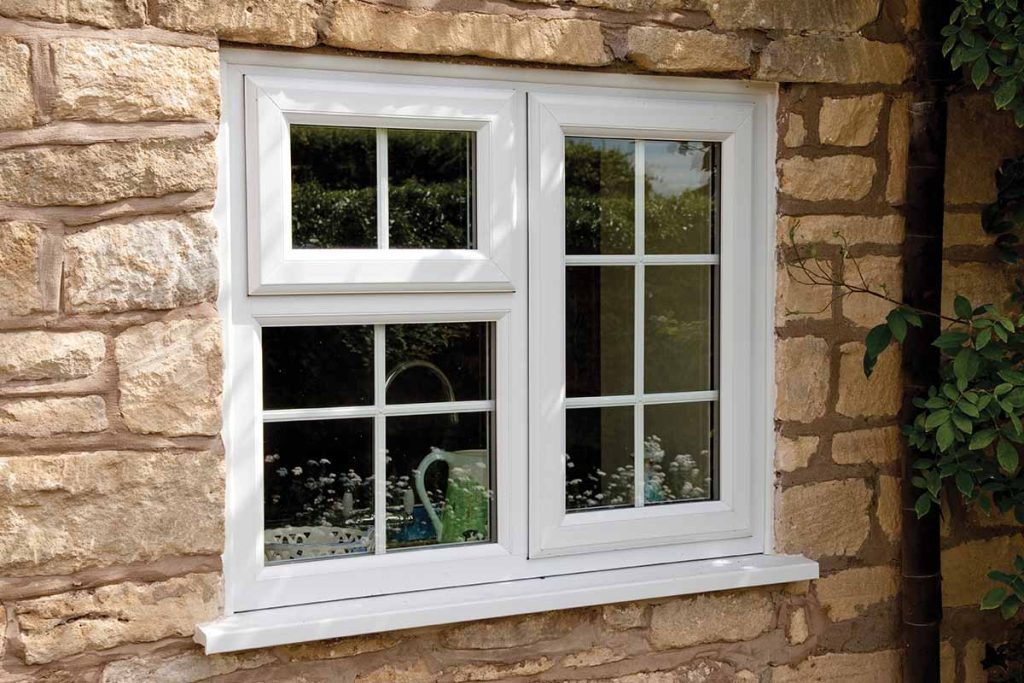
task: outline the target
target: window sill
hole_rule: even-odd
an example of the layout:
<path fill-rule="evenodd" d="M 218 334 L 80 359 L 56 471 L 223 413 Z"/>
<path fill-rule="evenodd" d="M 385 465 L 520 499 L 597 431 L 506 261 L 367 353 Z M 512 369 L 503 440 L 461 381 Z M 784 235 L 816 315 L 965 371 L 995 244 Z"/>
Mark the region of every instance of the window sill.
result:
<path fill-rule="evenodd" d="M 354 599 L 236 613 L 199 626 L 194 637 L 209 654 L 324 639 L 537 612 L 816 579 L 818 575 L 818 563 L 799 556 L 751 555 L 745 556 L 609 570 Z"/>

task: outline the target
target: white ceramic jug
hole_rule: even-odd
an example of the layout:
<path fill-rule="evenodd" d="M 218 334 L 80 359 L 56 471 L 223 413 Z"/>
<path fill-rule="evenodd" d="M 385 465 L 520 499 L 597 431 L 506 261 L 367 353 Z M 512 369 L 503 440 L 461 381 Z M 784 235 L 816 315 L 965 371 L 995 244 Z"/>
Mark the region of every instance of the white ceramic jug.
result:
<path fill-rule="evenodd" d="M 433 448 L 429 454 L 423 459 L 415 471 L 415 484 L 418 495 L 433 526 L 439 540 L 443 538 L 443 523 L 426 490 L 425 477 L 430 466 L 439 461 L 447 462 L 449 469 L 448 478 L 449 482 L 461 478 L 472 480 L 485 491 L 489 490 L 488 453 L 487 449 L 476 449 L 451 452 Z"/>

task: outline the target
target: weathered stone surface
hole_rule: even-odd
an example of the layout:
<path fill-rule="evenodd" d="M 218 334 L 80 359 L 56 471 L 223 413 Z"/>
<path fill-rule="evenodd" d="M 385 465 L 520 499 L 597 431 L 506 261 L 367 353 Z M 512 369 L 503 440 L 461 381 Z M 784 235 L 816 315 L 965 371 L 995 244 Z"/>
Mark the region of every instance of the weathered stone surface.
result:
<path fill-rule="evenodd" d="M 880 356 L 870 378 L 864 377 L 863 364 L 864 345 L 859 342 L 851 342 L 841 346 L 840 351 L 839 395 L 836 408 L 839 413 L 851 417 L 879 417 L 895 415 L 899 411 L 902 397 L 902 381 L 899 348 L 892 346 Z"/>
<path fill-rule="evenodd" d="M 870 530 L 869 507 L 872 495 L 866 483 L 859 478 L 790 487 L 780 494 L 776 517 L 776 531 L 777 545 L 781 552 L 802 553 L 814 559 L 829 556 L 851 556 L 857 553 L 867 538 Z"/>
<path fill-rule="evenodd" d="M 25 659 L 29 664 L 44 663 L 82 652 L 105 649 L 131 642 L 150 642 L 173 636 L 191 636 L 196 623 L 211 619 L 219 612 L 221 595 L 219 574 L 190 574 L 185 576 L 151 584 L 125 583 L 103 586 L 92 590 L 70 592 L 16 603 L 14 608 L 25 650 Z"/>
<path fill-rule="evenodd" d="M 988 673 L 985 669 L 982 663 L 986 656 L 986 643 L 978 639 L 971 639 L 965 645 L 963 649 L 962 661 L 963 667 L 963 683 L 988 683 L 991 679 Z"/>
<path fill-rule="evenodd" d="M 455 667 L 448 672 L 452 677 L 453 683 L 463 683 L 479 681 L 499 681 L 511 678 L 536 676 L 554 667 L 555 662 L 546 656 L 514 663 L 463 664 Z"/>
<path fill-rule="evenodd" d="M 198 47 L 178 47 L 121 41 L 68 38 L 52 44 L 53 73 L 55 92 L 53 111 L 56 118 L 109 121 L 175 120 L 180 119 L 214 120 L 218 113 L 218 58 L 216 52 Z"/>
<path fill-rule="evenodd" d="M 987 234 L 983 229 L 980 212 L 961 213 L 957 212 L 948 212 L 944 214 L 943 235 L 943 248 L 958 246 L 991 246 L 994 242 L 996 236 Z"/>
<path fill-rule="evenodd" d="M 987 576 L 988 572 L 994 570 L 1006 571 L 1012 567 L 1013 561 L 1024 543 L 1024 536 L 1015 535 L 997 537 L 992 539 L 968 542 L 942 551 L 943 580 L 942 585 L 943 607 L 953 607 L 978 604 L 991 583 Z"/>
<path fill-rule="evenodd" d="M 38 456 L 22 456 L 0 459 L 0 495 L 7 503 L 0 507 L 0 574 L 10 576 L 67 574 L 88 567 L 138 562 L 166 556 L 220 553 L 223 543 L 223 457 L 207 452 L 148 452 L 112 451 Z"/>
<path fill-rule="evenodd" d="M 98 332 L 82 332 L 58 333 L 39 331 L 0 333 L 0 383 L 15 380 L 66 380 L 88 376 L 95 372 L 105 357 L 105 346 L 104 335 Z"/>
<path fill-rule="evenodd" d="M 87 205 L 100 204 L 131 197 L 157 197 L 176 192 L 190 192 L 214 187 L 216 166 L 215 146 L 211 140 L 170 138 L 119 143 L 101 143 L 79 146 L 54 146 L 22 148 L 0 151 L 0 200 L 37 206 L 54 205 Z"/>
<path fill-rule="evenodd" d="M 191 652 L 167 658 L 153 657 L 136 657 L 112 662 L 104 668 L 101 683 L 140 683 L 144 681 L 163 681 L 179 683 L 193 683 L 239 671 L 252 669 L 277 662 L 276 658 L 269 651 L 257 650 L 231 654 L 205 655 L 201 651 Z"/>
<path fill-rule="evenodd" d="M 886 198 L 889 203 L 895 206 L 901 205 L 905 202 L 909 154 L 910 121 L 909 104 L 909 98 L 904 95 L 895 99 L 890 108 L 888 131 L 888 150 L 889 172 L 886 185 Z"/>
<path fill-rule="evenodd" d="M 170 30 L 195 33 L 214 34 L 223 39 L 240 42 L 309 47 L 317 42 L 316 24 L 318 3 L 314 0 L 252 0 L 246 3 L 226 2 L 219 0 L 154 0 L 152 22 L 156 25 Z"/>
<path fill-rule="evenodd" d="M 999 263 L 982 263 L 978 262 L 952 263 L 947 261 L 943 264 L 942 279 L 942 313 L 952 315 L 954 298 L 958 294 L 967 298 L 974 307 L 986 304 L 1004 305 L 1012 294 L 1014 279 L 1018 271 Z"/>
<path fill-rule="evenodd" d="M 966 204 L 988 204 L 996 200 L 996 171 L 1003 160 L 1024 154 L 1024 132 L 1015 126 L 1012 115 L 995 109 L 991 93 L 984 92 L 950 97 L 948 107 L 948 136 L 945 190 L 947 205 Z"/>
<path fill-rule="evenodd" d="M 900 84 L 910 75 L 912 59 L 907 47 L 901 44 L 872 41 L 859 36 L 838 37 L 821 35 L 789 36 L 769 43 L 763 52 L 756 78 L 763 80 L 788 82 L 863 84 L 869 83 Z"/>
<path fill-rule="evenodd" d="M 402 638 L 392 633 L 381 633 L 372 635 L 315 641 L 282 647 L 279 652 L 290 661 L 310 661 L 345 658 L 367 653 L 376 652 L 392 648 L 402 642 Z"/>
<path fill-rule="evenodd" d="M 0 128 L 27 128 L 33 125 L 36 112 L 36 107 L 32 91 L 30 64 L 31 57 L 29 47 L 10 38 L 2 37 L 0 41 Z"/>
<path fill-rule="evenodd" d="M 819 600 L 832 621 L 841 621 L 854 618 L 864 612 L 868 607 L 894 598 L 898 594 L 899 574 L 895 568 L 886 566 L 856 568 L 838 572 L 819 580 L 815 586 Z"/>
<path fill-rule="evenodd" d="M 856 263 L 851 259 L 844 260 L 844 276 L 846 281 L 862 286 L 866 283 L 871 290 L 885 295 L 897 300 L 902 300 L 903 293 L 902 286 L 903 272 L 902 259 L 898 257 L 878 256 L 866 256 L 856 259 Z M 856 326 L 868 328 L 883 323 L 889 312 L 895 307 L 893 303 L 867 293 L 854 293 L 842 298 L 842 309 L 844 317 Z"/>
<path fill-rule="evenodd" d="M 452 649 L 479 650 L 518 647 L 556 638 L 580 623 L 580 617 L 578 613 L 566 611 L 559 611 L 496 619 L 454 626 L 442 632 L 441 641 L 444 646 Z"/>
<path fill-rule="evenodd" d="M 797 199 L 812 201 L 826 201 L 839 200 L 854 201 L 862 199 L 870 192 L 877 169 L 873 158 L 855 155 L 840 155 L 813 159 L 799 156 L 780 160 L 778 164 L 781 193 Z"/>
<path fill-rule="evenodd" d="M 575 65 L 597 66 L 609 63 L 612 58 L 604 43 L 600 25 L 596 22 L 577 19 L 549 19 L 537 17 L 516 18 L 506 15 L 391 10 L 351 0 L 336 0 L 333 13 L 325 32 L 325 42 L 332 46 L 366 51 L 447 55 L 474 55 L 487 58 Z"/>
<path fill-rule="evenodd" d="M 844 238 L 847 244 L 899 244 L 903 242 L 905 234 L 905 223 L 903 218 L 899 216 L 872 217 L 868 216 L 845 216 L 812 215 L 799 217 L 780 216 L 777 225 L 779 241 L 787 244 L 791 242 L 799 246 L 816 243 L 842 245 Z"/>
<path fill-rule="evenodd" d="M 69 236 L 65 241 L 64 277 L 67 307 L 71 312 L 98 312 L 140 309 L 168 309 L 214 300 L 217 293 L 217 229 L 206 216 L 192 215 L 173 218 L 142 218 L 126 223 L 105 224 Z"/>
<path fill-rule="evenodd" d="M 87 24 L 111 28 L 144 25 L 146 17 L 146 0 L 5 0 L 0 7 L 0 16 L 34 18 L 51 21 Z"/>
<path fill-rule="evenodd" d="M 832 458 L 837 464 L 848 465 L 870 463 L 878 465 L 897 461 L 903 451 L 903 438 L 898 426 L 885 427 L 837 433 L 833 436 L 832 447 Z"/>
<path fill-rule="evenodd" d="M 723 29 L 778 29 L 794 31 L 854 32 L 874 21 L 879 13 L 880 0 L 790 0 L 784 3 L 777 0 L 712 0 L 709 8 L 712 19 L 717 27 Z"/>
<path fill-rule="evenodd" d="M 798 147 L 803 145 L 806 139 L 807 131 L 805 121 L 802 115 L 794 113 L 789 113 L 787 119 L 786 132 L 784 136 L 784 144 L 788 147 Z"/>
<path fill-rule="evenodd" d="M 628 657 L 626 653 L 602 646 L 598 646 L 584 651 L 568 655 L 562 659 L 561 665 L 570 668 L 579 668 L 597 666 L 622 660 Z"/>
<path fill-rule="evenodd" d="M 734 642 L 752 639 L 771 628 L 774 620 L 774 609 L 770 597 L 764 592 L 751 590 L 725 593 L 715 593 L 677 599 L 654 606 L 652 613 L 649 638 L 654 649 L 683 648 L 702 643 L 715 642 Z"/>
<path fill-rule="evenodd" d="M 163 433 L 171 435 L 216 434 L 220 427 L 220 400 L 222 377 L 222 363 L 220 326 L 217 320 L 199 319 L 156 322 L 129 329 L 116 338 L 115 356 L 118 364 L 121 413 L 129 430 L 142 433 Z"/>
<path fill-rule="evenodd" d="M 647 70 L 678 73 L 720 73 L 746 70 L 750 65 L 752 44 L 750 40 L 731 35 L 717 34 L 706 30 L 692 31 L 678 31 L 664 28 L 644 26 L 635 26 L 630 28 L 627 35 L 628 47 L 627 58 Z"/>
<path fill-rule="evenodd" d="M 642 603 L 622 603 L 607 605 L 602 608 L 602 616 L 605 623 L 617 630 L 626 630 L 645 627 L 648 622 L 648 606 Z"/>
<path fill-rule="evenodd" d="M 801 607 L 794 610 L 791 614 L 789 622 L 787 626 L 787 639 L 791 644 L 798 645 L 804 643 L 809 636 L 809 629 L 805 609 Z"/>
<path fill-rule="evenodd" d="M 890 543 L 894 543 L 899 540 L 902 521 L 900 482 L 899 477 L 883 475 L 878 478 L 878 498 L 876 516 L 880 527 Z"/>
<path fill-rule="evenodd" d="M 707 10 L 707 0 L 570 0 L 572 4 L 577 6 L 609 9 L 627 12 L 658 11 L 673 10 Z M 558 0 L 522 0 L 527 3 L 548 5 L 550 6 L 558 4 Z"/>
<path fill-rule="evenodd" d="M 824 415 L 829 386 L 829 345 L 824 339 L 806 336 L 778 340 L 776 347 L 776 378 L 777 394 L 776 415 L 777 419 L 809 422 Z"/>
<path fill-rule="evenodd" d="M 826 320 L 832 318 L 832 304 L 835 294 L 834 287 L 816 284 L 810 281 L 808 277 L 791 265 L 788 269 L 785 265 L 779 267 L 777 271 L 776 300 L 776 325 L 780 327 L 793 320 Z M 831 265 L 823 261 L 821 266 L 831 273 Z"/>
<path fill-rule="evenodd" d="M 412 664 L 400 665 L 387 664 L 379 668 L 364 674 L 359 674 L 354 678 L 355 683 L 433 683 L 438 680 L 440 674 L 431 670 L 426 661 L 420 660 Z"/>
<path fill-rule="evenodd" d="M 866 146 L 874 140 L 878 132 L 880 117 L 885 96 L 880 93 L 860 97 L 824 98 L 819 115 L 819 137 L 822 144 L 856 147 Z"/>
<path fill-rule="evenodd" d="M 49 307 L 45 299 L 42 278 L 46 276 L 41 270 L 41 253 L 45 247 L 45 234 L 43 229 L 36 225 L 22 222 L 0 222 L 0 274 L 0 317 L 22 315 L 45 310 Z"/>
<path fill-rule="evenodd" d="M 954 646 L 947 640 L 943 640 L 940 646 L 940 679 L 939 683 L 956 683 L 956 651 Z"/>
<path fill-rule="evenodd" d="M 84 433 L 104 431 L 108 426 L 105 403 L 102 397 L 98 396 L 81 397 L 33 398 L 0 402 L 0 436 L 14 436 L 43 437 L 66 433 Z"/>
<path fill-rule="evenodd" d="M 772 683 L 832 683 L 839 681 L 846 683 L 880 683 L 884 681 L 899 681 L 901 677 L 901 662 L 900 653 L 897 649 L 878 652 L 864 653 L 830 653 L 811 657 L 795 666 L 773 667 Z"/>
<path fill-rule="evenodd" d="M 776 470 L 790 472 L 807 467 L 811 458 L 818 448 L 819 438 L 815 436 L 802 436 L 795 438 L 788 438 L 780 435 L 777 439 L 775 457 Z"/>

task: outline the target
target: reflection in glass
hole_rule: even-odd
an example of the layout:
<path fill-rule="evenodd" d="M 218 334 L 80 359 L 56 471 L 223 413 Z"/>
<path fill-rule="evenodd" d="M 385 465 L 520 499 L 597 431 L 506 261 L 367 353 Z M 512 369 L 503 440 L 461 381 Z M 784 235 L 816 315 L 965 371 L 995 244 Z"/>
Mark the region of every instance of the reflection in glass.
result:
<path fill-rule="evenodd" d="M 713 403 L 684 403 L 680 404 L 650 405 L 644 407 L 645 434 L 644 440 L 645 482 L 645 501 L 650 504 L 703 500 L 710 500 L 713 496 L 712 484 L 713 468 L 712 450 L 713 420 Z"/>
<path fill-rule="evenodd" d="M 490 413 L 464 413 L 387 417 L 387 548 L 392 549 L 487 541 L 491 540 L 493 495 L 491 480 L 493 467 L 490 446 Z"/>
<path fill-rule="evenodd" d="M 634 503 L 634 477 L 633 406 L 602 408 L 582 408 L 566 410 L 566 510 L 570 512 L 598 508 L 631 507 Z"/>
<path fill-rule="evenodd" d="M 385 338 L 387 377 L 387 402 L 391 404 L 478 400 L 490 399 L 489 324 L 484 322 L 467 323 L 386 325 Z"/>
<path fill-rule="evenodd" d="M 371 418 L 272 423 L 264 424 L 264 503 L 265 559 L 267 564 L 321 557 L 355 555 L 373 552 L 373 428 Z"/>
<path fill-rule="evenodd" d="M 635 142 L 629 140 L 601 138 L 567 137 L 565 143 L 566 254 L 632 254 L 635 248 L 634 221 Z"/>
<path fill-rule="evenodd" d="M 566 268 L 566 379 L 568 396 L 593 396 L 629 394 L 633 392 L 634 337 L 633 327 L 634 305 L 634 269 L 629 266 L 580 266 Z"/>
<path fill-rule="evenodd" d="M 644 143 L 645 159 L 645 254 L 693 254 L 714 252 L 714 230 L 716 218 L 714 184 L 716 143 L 661 141 L 648 141 Z"/>
<path fill-rule="evenodd" d="M 402 130 L 389 129 L 388 133 L 389 215 L 389 243 L 394 248 L 474 249 L 476 240 L 473 217 L 474 133 L 457 131 Z"/>
<path fill-rule="evenodd" d="M 644 393 L 654 393 L 709 390 L 713 388 L 712 325 L 712 312 L 714 308 L 713 268 L 709 266 L 647 266 L 645 270 Z"/>
<path fill-rule="evenodd" d="M 325 126 L 291 125 L 290 132 L 292 195 L 292 246 L 299 249 L 356 248 L 375 248 L 377 244 L 376 211 L 376 133 L 374 129 Z"/>
<path fill-rule="evenodd" d="M 262 331 L 263 361 L 263 409 L 287 409 L 369 405 L 373 403 L 373 327 L 368 325 L 346 326 L 264 327 Z"/>

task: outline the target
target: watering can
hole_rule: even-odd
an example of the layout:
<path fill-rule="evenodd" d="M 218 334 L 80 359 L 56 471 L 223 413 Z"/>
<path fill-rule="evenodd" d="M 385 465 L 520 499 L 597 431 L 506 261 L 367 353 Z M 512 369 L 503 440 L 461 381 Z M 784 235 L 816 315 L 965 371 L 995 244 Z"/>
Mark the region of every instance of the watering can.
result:
<path fill-rule="evenodd" d="M 484 449 L 463 450 L 451 452 L 433 448 L 415 470 L 415 486 L 428 517 L 435 530 L 438 541 L 444 543 L 474 540 L 474 535 L 485 539 L 488 534 L 490 497 L 489 492 L 488 451 Z M 446 488 L 444 509 L 439 516 L 426 490 L 425 479 L 428 469 L 434 464 L 442 461 L 448 465 L 448 478 Z"/>

